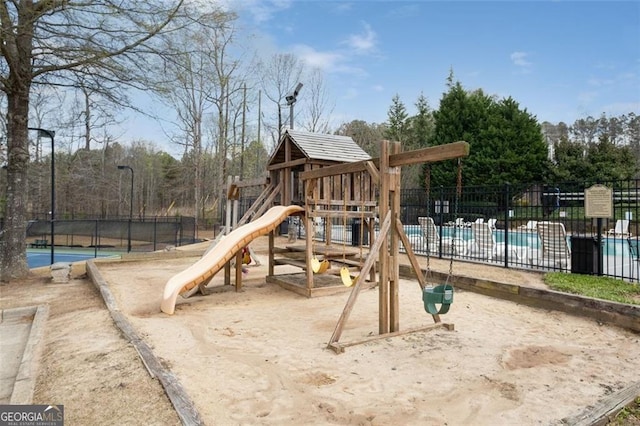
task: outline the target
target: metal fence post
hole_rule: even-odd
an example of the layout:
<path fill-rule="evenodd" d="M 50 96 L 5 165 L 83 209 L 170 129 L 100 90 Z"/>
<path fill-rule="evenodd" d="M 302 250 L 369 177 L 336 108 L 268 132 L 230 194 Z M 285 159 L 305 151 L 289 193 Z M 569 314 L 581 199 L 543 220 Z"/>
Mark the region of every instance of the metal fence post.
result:
<path fill-rule="evenodd" d="M 98 220 L 95 220 L 95 234 L 94 253 L 94 258 L 97 258 L 98 245 L 97 240 L 98 242 Z"/>
<path fill-rule="evenodd" d="M 440 258 L 444 257 L 442 255 L 443 227 L 444 223 L 444 188 L 441 184 L 440 189 L 440 227 L 439 232 L 440 234 L 438 252 L 438 257 Z M 450 207 L 447 203 L 447 211 Z M 429 198 L 428 202 L 431 203 L 431 201 Z M 431 204 L 429 204 L 429 208 L 431 208 Z M 429 247 L 426 248 L 429 250 Z"/>
<path fill-rule="evenodd" d="M 509 230 L 510 228 L 509 213 L 511 205 L 510 204 L 510 187 L 509 183 L 505 183 L 504 187 L 505 207 L 505 229 L 504 233 L 505 247 L 505 251 L 504 255 L 505 261 L 505 268 L 508 268 L 509 264 Z"/>

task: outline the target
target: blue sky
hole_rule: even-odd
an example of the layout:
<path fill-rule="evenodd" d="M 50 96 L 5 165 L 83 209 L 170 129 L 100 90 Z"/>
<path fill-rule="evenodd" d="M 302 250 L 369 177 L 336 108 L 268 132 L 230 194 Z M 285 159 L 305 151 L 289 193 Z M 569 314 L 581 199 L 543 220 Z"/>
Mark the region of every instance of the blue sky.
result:
<path fill-rule="evenodd" d="M 331 118 L 334 125 L 357 119 L 378 123 L 384 122 L 393 97 L 397 93 L 411 115 L 415 112 L 414 103 L 422 92 L 433 110 L 438 108 L 450 70 L 467 90 L 482 88 L 486 94 L 513 98 L 540 121 L 573 123 L 576 119 L 605 114 L 615 116 L 631 112 L 640 113 L 640 1 L 385 1 L 363 0 L 342 1 L 280 0 L 219 0 L 238 13 L 241 35 L 251 40 L 251 44 L 264 58 L 274 53 L 293 53 L 308 65 L 319 67 L 324 71 L 326 86 L 335 105 Z M 157 140 L 152 134 L 137 135 L 130 129 L 128 136 Z M 304 102 L 304 87 L 299 95 L 298 104 Z"/>
<path fill-rule="evenodd" d="M 633 112 L 640 113 L 640 2 L 579 1 L 372 1 L 232 0 L 242 21 L 255 31 L 265 51 L 292 52 L 309 64 L 321 67 L 325 72 L 325 80 L 335 100 L 334 118 L 340 122 L 361 119 L 370 122 L 384 122 L 393 95 L 398 94 L 410 113 L 420 92 L 426 96 L 432 108 L 437 109 L 450 69 L 466 89 L 482 88 L 487 94 L 513 98 L 541 121 L 573 123 L 577 118 Z"/>

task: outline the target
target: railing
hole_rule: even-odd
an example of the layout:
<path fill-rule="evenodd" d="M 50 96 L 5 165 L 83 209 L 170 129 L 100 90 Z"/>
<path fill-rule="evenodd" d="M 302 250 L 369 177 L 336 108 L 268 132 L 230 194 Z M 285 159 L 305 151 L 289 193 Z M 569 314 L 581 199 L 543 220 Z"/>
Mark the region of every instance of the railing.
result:
<path fill-rule="evenodd" d="M 464 187 L 460 197 L 456 197 L 456 187 L 431 189 L 428 201 L 425 189 L 404 190 L 402 194 L 401 217 L 405 232 L 417 254 L 426 255 L 430 246 L 429 255 L 444 258 L 452 256 L 460 260 L 486 263 L 507 268 L 522 268 L 543 271 L 558 271 L 607 276 L 635 282 L 640 281 L 640 260 L 632 247 L 638 243 L 640 208 L 640 180 L 599 183 L 613 189 L 613 217 L 604 219 L 585 218 L 584 192 L 591 184 L 565 183 L 545 186 L 535 185 L 515 191 L 510 185 L 488 187 Z M 358 238 L 363 229 L 355 229 L 363 225 L 350 220 L 346 227 L 342 221 L 332 222 L 332 242 L 359 245 L 359 241 L 353 241 L 352 234 Z M 443 244 L 430 244 L 418 223 L 419 216 L 432 216 Z M 324 239 L 324 223 L 316 225 L 316 237 Z M 490 225 L 491 232 L 483 232 L 483 226 L 472 225 L 477 222 Z M 616 231 L 616 223 L 621 220 L 628 221 L 623 228 Z M 295 229 L 299 236 L 303 234 L 302 224 L 296 224 Z M 540 234 L 541 228 L 546 231 L 546 238 Z"/>
<path fill-rule="evenodd" d="M 127 245 L 129 236 L 133 242 L 132 251 L 153 251 L 162 249 L 169 245 L 178 246 L 195 243 L 195 220 L 191 217 L 178 216 L 180 217 L 154 217 L 134 218 L 130 223 L 128 217 L 123 217 L 107 219 L 55 219 L 55 245 L 78 248 L 97 248 L 106 249 L 111 248 L 118 249 Z M 28 244 L 34 244 L 36 240 L 44 239 L 50 236 L 50 220 L 43 219 L 29 221 L 26 234 Z"/>

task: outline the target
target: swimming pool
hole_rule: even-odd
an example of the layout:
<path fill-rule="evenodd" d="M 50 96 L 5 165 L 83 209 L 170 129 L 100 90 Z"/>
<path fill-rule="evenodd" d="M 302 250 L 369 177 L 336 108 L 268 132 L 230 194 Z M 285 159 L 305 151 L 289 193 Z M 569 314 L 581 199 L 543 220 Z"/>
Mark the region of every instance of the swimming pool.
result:
<path fill-rule="evenodd" d="M 509 230 L 508 237 L 509 246 L 526 247 L 532 249 L 540 249 L 540 241 L 536 232 L 517 230 Z M 626 238 L 621 238 L 609 237 L 602 235 L 603 247 L 603 255 L 607 256 L 624 255 L 628 255 L 629 251 L 628 242 Z M 473 235 L 471 229 L 466 227 L 462 228 L 444 227 L 442 230 L 442 237 L 453 237 L 455 230 L 455 237 L 465 241 L 469 241 L 473 239 Z M 421 230 L 419 225 L 404 225 L 405 232 L 410 239 L 412 235 L 418 236 L 422 235 Z M 505 243 L 505 229 L 498 229 L 493 231 L 497 243 Z M 571 248 L 571 236 L 567 236 L 567 242 Z"/>

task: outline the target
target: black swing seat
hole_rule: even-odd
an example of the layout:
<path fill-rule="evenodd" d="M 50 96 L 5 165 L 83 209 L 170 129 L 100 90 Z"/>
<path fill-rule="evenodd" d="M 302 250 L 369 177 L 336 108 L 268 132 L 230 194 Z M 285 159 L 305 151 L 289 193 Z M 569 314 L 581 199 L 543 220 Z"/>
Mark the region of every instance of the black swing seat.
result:
<path fill-rule="evenodd" d="M 433 287 L 424 287 L 422 298 L 424 303 L 424 307 L 426 312 L 433 315 L 440 314 L 446 314 L 449 310 L 450 306 L 453 302 L 454 287 L 449 284 L 443 284 Z M 435 306 L 440 304 L 440 308 Z"/>

